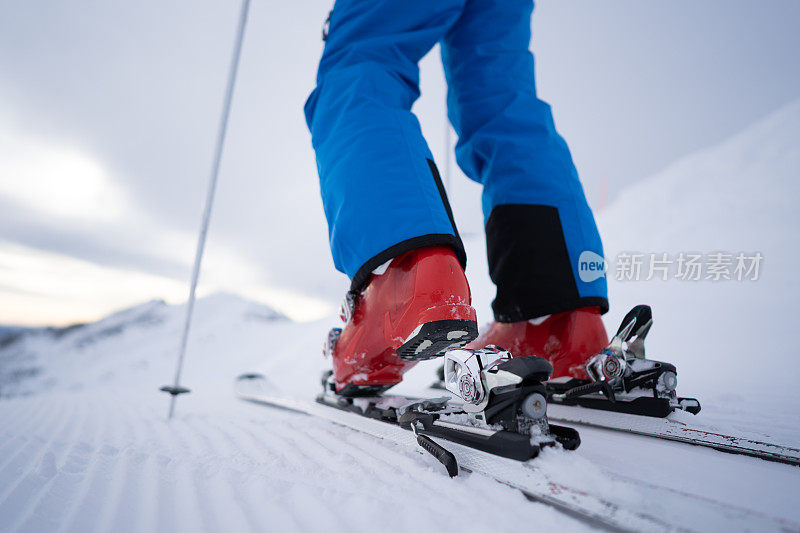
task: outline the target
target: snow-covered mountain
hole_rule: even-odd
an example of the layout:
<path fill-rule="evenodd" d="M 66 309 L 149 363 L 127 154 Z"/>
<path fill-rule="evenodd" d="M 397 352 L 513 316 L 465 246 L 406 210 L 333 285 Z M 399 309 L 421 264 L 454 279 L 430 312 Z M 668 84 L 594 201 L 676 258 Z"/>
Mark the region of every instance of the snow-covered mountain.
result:
<path fill-rule="evenodd" d="M 176 418 L 166 423 L 167 396 L 157 390 L 172 379 L 184 308 L 154 301 L 117 313 L 98 322 L 68 328 L 0 331 L 0 531 L 294 530 L 362 531 L 451 530 L 463 531 L 536 529 L 585 530 L 585 525 L 476 474 L 449 480 L 435 461 L 410 447 L 394 446 L 312 418 L 238 402 L 231 395 L 232 380 L 241 372 L 261 371 L 281 388 L 308 399 L 317 391 L 319 374 L 328 364 L 320 355 L 321 343 L 336 317 L 309 323 L 294 323 L 270 309 L 225 293 L 198 300 L 182 383 L 193 390 L 178 400 Z M 629 190 L 598 217 L 612 269 L 609 273 L 612 309 L 607 318 L 608 329 L 615 329 L 623 314 L 635 303 L 651 303 L 656 320 L 647 345 L 651 357 L 678 363 L 681 394 L 699 397 L 705 408 L 696 419 L 711 426 L 745 429 L 800 446 L 792 329 L 799 289 L 792 268 L 798 257 L 793 237 L 800 221 L 796 207 L 800 161 L 800 101 L 784 109 L 723 144 L 683 160 Z M 578 452 L 548 450 L 536 461 L 543 472 L 567 485 L 664 510 L 664 516 L 677 516 L 688 492 L 708 501 L 757 512 L 776 519 L 775 528 L 799 529 L 800 513 L 795 501 L 800 469 L 705 449 L 585 428 Z M 761 252 L 764 266 L 758 281 L 616 281 L 614 269 L 619 252 L 666 253 Z M 492 289 L 486 270 L 482 237 L 466 242 L 472 259 L 468 271 L 481 321 L 488 321 Z M 415 367 L 402 387 L 417 388 L 431 380 L 436 362 Z M 712 515 L 686 518 L 689 529 L 714 530 L 718 527 Z"/>
<path fill-rule="evenodd" d="M 138 382 L 156 368 L 166 380 L 169 374 L 166 369 L 173 365 L 185 312 L 184 305 L 173 306 L 159 300 L 153 300 L 112 314 L 94 323 L 79 324 L 61 328 L 15 328 L 3 335 L 0 331 L 0 397 L 15 396 L 53 390 L 77 390 L 94 382 L 109 386 L 123 386 Z M 198 300 L 195 309 L 194 326 L 200 333 L 218 330 L 245 335 L 262 323 L 288 322 L 286 317 L 267 306 L 249 301 L 232 294 L 218 293 Z M 193 341 L 202 343 L 208 332 Z"/>

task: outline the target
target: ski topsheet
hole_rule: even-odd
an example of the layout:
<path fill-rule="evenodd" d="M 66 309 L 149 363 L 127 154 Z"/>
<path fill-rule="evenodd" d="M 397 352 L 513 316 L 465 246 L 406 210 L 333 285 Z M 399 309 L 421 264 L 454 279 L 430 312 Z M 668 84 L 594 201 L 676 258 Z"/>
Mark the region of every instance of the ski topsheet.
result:
<path fill-rule="evenodd" d="M 740 454 L 793 465 L 800 466 L 800 449 L 785 445 L 758 440 L 754 437 L 739 435 L 712 427 L 706 427 L 690 419 L 693 415 L 675 413 L 668 418 L 659 418 L 636 415 L 550 403 L 548 407 L 548 417 L 553 420 L 653 437 L 707 447 L 730 453 Z"/>
<path fill-rule="evenodd" d="M 536 465 L 550 454 L 567 453 L 550 449 L 536 462 L 523 462 L 496 456 L 448 441 L 447 449 L 454 454 L 462 471 L 483 475 L 521 492 L 530 500 L 545 504 L 597 528 L 615 531 L 645 531 L 725 529 L 770 531 L 797 529 L 798 525 L 745 509 L 727 505 L 704 497 L 629 480 L 622 481 L 609 474 L 601 487 L 592 489 L 575 485 L 575 480 L 587 465 L 585 459 L 567 465 L 573 471 L 565 472 L 565 481 Z M 412 433 L 395 424 L 378 420 L 309 400 L 302 400 L 284 396 L 264 378 L 252 374 L 236 382 L 236 395 L 244 400 L 317 417 L 396 445 L 405 446 L 421 451 Z"/>

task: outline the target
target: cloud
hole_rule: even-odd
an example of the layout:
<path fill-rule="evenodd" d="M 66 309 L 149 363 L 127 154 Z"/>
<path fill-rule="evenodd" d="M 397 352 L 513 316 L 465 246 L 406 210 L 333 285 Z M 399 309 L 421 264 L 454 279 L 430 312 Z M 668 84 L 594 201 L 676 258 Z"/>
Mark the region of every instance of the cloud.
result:
<path fill-rule="evenodd" d="M 160 298 L 173 303 L 183 301 L 187 294 L 187 281 L 155 275 L 139 270 L 110 267 L 61 254 L 43 251 L 14 243 L 0 240 L 0 323 L 26 325 L 58 325 L 95 320 L 113 311 L 150 299 Z M 333 310 L 329 302 L 250 280 L 246 277 L 236 278 L 237 274 L 246 276 L 248 271 L 237 266 L 235 262 L 215 262 L 208 269 L 210 280 L 206 280 L 198 290 L 200 296 L 224 289 L 234 291 L 250 299 L 268 304 L 295 320 L 313 320 L 328 314 Z"/>
<path fill-rule="evenodd" d="M 185 284 L 171 279 L 136 271 L 107 267 L 65 255 L 42 251 L 6 241 L 0 242 L 0 322 L 22 324 L 60 324 L 93 320 L 111 311 L 157 296 L 176 301 L 185 296 Z"/>
<path fill-rule="evenodd" d="M 122 188 L 112 180 L 99 161 L 73 147 L 53 144 L 25 138 L 6 131 L 0 133 L 0 197 L 45 217 L 92 222 L 103 222 L 118 221 L 131 211 L 127 196 Z"/>
<path fill-rule="evenodd" d="M 102 162 L 90 153 L 66 144 L 60 145 L 0 130 L 0 200 L 6 207 L 0 245 L 0 321 L 31 324 L 76 322 L 95 319 L 113 310 L 151 298 L 179 301 L 186 297 L 190 266 L 195 254 L 196 233 L 171 227 L 156 219 L 107 171 Z M 269 304 L 294 319 L 314 319 L 330 312 L 332 307 L 329 302 L 265 284 L 265 268 L 223 241 L 210 242 L 204 260 L 199 292 L 203 294 L 218 290 L 234 291 Z M 47 242 L 20 243 L 9 233 L 42 235 L 43 231 L 49 235 Z M 26 231 L 20 231 L 19 212 L 30 222 Z"/>

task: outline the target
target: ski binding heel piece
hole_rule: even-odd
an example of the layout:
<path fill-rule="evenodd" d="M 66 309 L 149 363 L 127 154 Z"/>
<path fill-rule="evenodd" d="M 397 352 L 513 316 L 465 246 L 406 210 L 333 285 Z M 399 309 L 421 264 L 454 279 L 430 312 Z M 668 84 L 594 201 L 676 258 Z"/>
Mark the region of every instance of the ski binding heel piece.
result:
<path fill-rule="evenodd" d="M 565 450 L 574 450 L 581 444 L 578 432 L 571 428 L 549 424 L 546 416 L 547 406 L 545 382 L 552 371 L 550 363 L 536 356 L 512 358 L 508 352 L 496 346 L 489 346 L 480 350 L 458 349 L 446 351 L 444 376 L 449 394 L 443 397 L 423 399 L 404 396 L 378 393 L 356 397 L 337 394 L 330 384 L 330 373 L 323 377 L 323 393 L 318 396 L 317 402 L 362 416 L 398 425 L 415 433 L 419 445 L 443 464 L 451 475 L 458 471 L 456 459 L 440 441 L 446 441 L 498 456 L 523 461 L 535 458 L 543 447 L 561 444 Z"/>
<path fill-rule="evenodd" d="M 512 358 L 510 353 L 496 346 L 488 346 L 480 350 L 458 349 L 445 352 L 444 383 L 446 389 L 462 401 L 423 401 L 413 403 L 399 410 L 399 423 L 405 427 L 410 427 L 420 434 L 437 437 L 505 457 L 523 461 L 536 457 L 542 447 L 559 443 L 569 450 L 577 448 L 581 441 L 575 429 L 549 425 L 546 416 L 547 407 L 545 382 L 553 368 L 546 360 L 535 356 Z"/>

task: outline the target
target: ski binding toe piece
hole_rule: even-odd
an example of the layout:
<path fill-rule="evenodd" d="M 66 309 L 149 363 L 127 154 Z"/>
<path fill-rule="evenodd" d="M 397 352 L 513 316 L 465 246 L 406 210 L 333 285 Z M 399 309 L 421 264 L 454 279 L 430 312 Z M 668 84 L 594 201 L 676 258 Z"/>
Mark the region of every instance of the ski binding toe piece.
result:
<path fill-rule="evenodd" d="M 657 417 L 665 417 L 677 408 L 696 415 L 700 410 L 699 401 L 693 398 L 682 398 L 677 396 L 677 371 L 674 365 L 645 358 L 644 340 L 653 322 L 651 308 L 645 304 L 634 307 L 625 317 L 619 329 L 607 348 L 587 361 L 586 369 L 591 379 L 587 381 L 569 378 L 552 380 L 547 383 L 550 402 L 568 405 L 579 405 L 584 407 Z"/>

